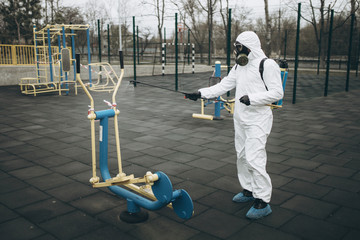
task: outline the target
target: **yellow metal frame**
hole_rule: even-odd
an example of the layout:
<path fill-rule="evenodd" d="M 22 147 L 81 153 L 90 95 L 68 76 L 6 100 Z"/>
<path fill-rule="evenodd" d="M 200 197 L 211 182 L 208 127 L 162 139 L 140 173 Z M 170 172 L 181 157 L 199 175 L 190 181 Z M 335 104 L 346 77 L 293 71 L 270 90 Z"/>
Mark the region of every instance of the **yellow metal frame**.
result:
<path fill-rule="evenodd" d="M 213 120 L 213 116 L 212 115 L 208 115 L 204 114 L 204 112 L 205 104 L 203 99 L 201 99 L 201 114 L 199 114 L 193 113 L 192 117 L 195 118 L 210 120 Z"/>
<path fill-rule="evenodd" d="M 56 62 L 58 63 L 54 63 L 53 74 L 54 78 L 58 80 L 57 81 L 49 82 L 39 82 L 38 78 L 30 77 L 21 78 L 19 86 L 22 94 L 38 96 L 36 94 L 54 92 L 58 92 L 60 96 L 61 94 L 62 96 L 62 91 L 68 91 L 68 89 L 62 87 L 63 84 L 74 84 L 75 88 L 75 95 L 77 95 L 77 81 L 69 80 L 63 80 L 64 76 L 56 75 L 56 70 L 57 68 L 60 73 L 60 62 Z M 71 61 L 75 61 L 72 58 Z"/>
<path fill-rule="evenodd" d="M 210 120 L 213 120 L 213 115 L 208 115 L 204 113 L 205 105 L 204 99 L 201 99 L 201 113 L 199 114 L 193 113 L 192 117 L 195 118 Z M 224 108 L 230 113 L 233 114 L 234 112 L 235 99 L 227 100 L 223 98 L 220 95 L 220 102 L 221 100 L 224 104 Z M 217 101 L 216 99 L 215 101 Z"/>
<path fill-rule="evenodd" d="M 36 96 L 36 95 L 41 93 L 58 92 L 60 96 L 63 91 L 70 91 L 67 89 L 62 88 L 63 84 L 75 84 L 75 95 L 77 95 L 77 80 L 64 80 L 64 76 L 56 75 L 56 68 L 58 67 L 60 73 L 60 64 L 59 60 L 61 55 L 58 51 L 58 47 L 51 47 L 52 59 L 49 57 L 47 41 L 48 41 L 48 29 L 50 34 L 50 38 L 53 39 L 58 36 L 64 36 L 63 30 L 87 30 L 89 27 L 89 25 L 48 25 L 44 28 L 37 31 L 34 27 L 33 31 L 34 41 L 33 52 L 35 53 L 34 60 L 36 67 L 36 77 L 30 78 L 29 77 L 20 79 L 20 89 L 23 94 Z M 54 81 L 48 81 L 48 64 L 50 64 L 50 60 L 52 60 Z M 77 34 L 71 33 L 66 33 L 65 31 L 65 36 L 73 36 Z M 75 61 L 72 58 L 71 61 Z M 56 78 L 59 81 L 55 81 Z"/>
<path fill-rule="evenodd" d="M 88 66 L 99 67 L 102 69 L 100 72 L 97 72 L 98 76 L 97 81 L 96 83 L 87 83 L 89 90 L 93 91 L 104 92 L 109 92 L 113 91 L 116 87 L 116 83 L 113 78 L 118 79 L 118 77 L 116 73 L 110 64 L 106 62 L 102 62 L 98 63 L 92 63 Z M 105 83 L 101 83 L 103 74 L 107 77 Z"/>
<path fill-rule="evenodd" d="M 235 99 L 236 98 L 230 99 L 232 100 L 227 100 L 220 96 L 220 100 L 225 104 L 223 105 L 226 110 L 230 113 L 232 114 L 234 113 Z"/>
<path fill-rule="evenodd" d="M 39 83 L 37 78 L 33 78 L 29 77 L 31 78 L 21 78 L 19 86 L 20 86 L 21 93 L 28 95 L 32 95 L 36 96 L 37 94 L 42 93 L 58 91 L 58 88 L 56 83 L 52 82 L 47 82 Z"/>
<path fill-rule="evenodd" d="M 32 45 L 16 45 L 0 44 L 0 65 L 31 65 L 35 64 L 35 59 L 34 46 Z"/>

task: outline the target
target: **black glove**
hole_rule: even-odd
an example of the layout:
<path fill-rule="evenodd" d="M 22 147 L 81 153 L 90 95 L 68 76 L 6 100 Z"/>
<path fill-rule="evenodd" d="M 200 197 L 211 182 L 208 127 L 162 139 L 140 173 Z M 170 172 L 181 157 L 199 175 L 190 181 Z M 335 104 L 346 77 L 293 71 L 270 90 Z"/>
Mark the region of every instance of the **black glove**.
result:
<path fill-rule="evenodd" d="M 197 93 L 187 93 L 185 94 L 185 98 L 192 99 L 190 100 L 197 101 L 197 99 L 201 98 L 201 93 L 199 92 L 195 92 Z"/>
<path fill-rule="evenodd" d="M 240 98 L 240 102 L 248 106 L 250 105 L 250 100 L 248 96 L 249 95 L 245 95 Z"/>

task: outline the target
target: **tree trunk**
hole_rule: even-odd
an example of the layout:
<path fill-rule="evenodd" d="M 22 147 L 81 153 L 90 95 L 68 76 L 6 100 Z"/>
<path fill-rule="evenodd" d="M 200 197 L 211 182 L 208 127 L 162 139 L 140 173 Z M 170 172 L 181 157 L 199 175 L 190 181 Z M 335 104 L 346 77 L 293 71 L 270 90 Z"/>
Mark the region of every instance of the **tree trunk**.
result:
<path fill-rule="evenodd" d="M 21 43 L 21 36 L 20 29 L 20 25 L 17 19 L 16 18 L 14 19 L 17 26 L 17 29 L 18 41 L 19 46 Z"/>
<path fill-rule="evenodd" d="M 266 27 L 266 45 L 265 52 L 268 57 L 270 57 L 271 53 L 271 25 L 269 13 L 268 6 L 268 0 L 264 0 L 265 8 Z"/>

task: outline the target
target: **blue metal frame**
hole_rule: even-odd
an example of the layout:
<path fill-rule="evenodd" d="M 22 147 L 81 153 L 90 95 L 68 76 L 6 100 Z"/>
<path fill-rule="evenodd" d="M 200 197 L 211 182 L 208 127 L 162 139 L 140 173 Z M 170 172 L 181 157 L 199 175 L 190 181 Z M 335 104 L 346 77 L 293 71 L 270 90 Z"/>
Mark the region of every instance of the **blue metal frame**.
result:
<path fill-rule="evenodd" d="M 284 70 L 286 71 L 281 71 L 281 78 L 283 82 L 282 83 L 284 93 L 285 93 L 286 81 L 287 81 L 288 71 Z M 283 99 L 279 100 L 277 103 L 276 101 L 276 105 L 282 106 L 283 102 Z"/>
<path fill-rule="evenodd" d="M 48 43 L 49 59 L 50 73 L 51 82 L 53 82 L 53 67 L 52 58 L 51 43 L 50 30 L 48 27 L 47 31 Z"/>
<path fill-rule="evenodd" d="M 157 199 L 156 201 L 152 201 L 139 195 L 118 186 L 108 186 L 109 190 L 127 200 L 127 211 L 130 213 L 136 213 L 140 211 L 139 205 L 140 206 L 148 210 L 157 210 L 166 206 L 171 202 L 175 203 L 174 208 L 175 212 L 180 218 L 189 219 L 193 214 L 193 203 L 188 193 L 184 189 L 172 191 L 172 185 L 168 177 L 163 172 L 156 172 L 159 178 L 152 187 L 153 193 Z M 99 132 L 100 149 L 99 158 L 101 175 L 104 181 L 111 178 L 108 166 L 108 120 L 116 115 L 113 109 L 96 111 L 96 120 L 100 120 L 100 134 Z"/>
<path fill-rule="evenodd" d="M 214 118 L 217 119 L 221 119 L 221 105 L 220 96 L 216 99 L 219 100 L 215 102 L 215 109 Z M 215 66 L 215 72 L 214 76 L 220 78 L 221 76 L 221 63 L 216 63 Z"/>

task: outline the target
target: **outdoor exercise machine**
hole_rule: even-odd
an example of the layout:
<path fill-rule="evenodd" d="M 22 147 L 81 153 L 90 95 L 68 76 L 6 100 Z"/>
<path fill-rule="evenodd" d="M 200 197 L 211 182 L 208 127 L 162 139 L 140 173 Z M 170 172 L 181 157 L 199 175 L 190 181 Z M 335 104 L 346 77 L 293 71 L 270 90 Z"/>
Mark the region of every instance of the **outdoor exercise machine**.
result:
<path fill-rule="evenodd" d="M 123 52 L 119 51 L 121 72 L 120 76 L 113 79 L 116 84 L 113 89 L 112 100 L 111 109 L 95 111 L 95 107 L 93 98 L 88 89 L 90 85 L 85 85 L 81 79 L 80 74 L 80 55 L 76 53 L 76 78 L 90 100 L 90 108 L 88 111 L 88 118 L 91 124 L 91 144 L 92 166 L 92 176 L 90 182 L 94 188 L 104 187 L 108 187 L 113 193 L 126 199 L 127 203 L 127 211 L 123 211 L 120 215 L 120 219 L 129 223 L 136 223 L 145 221 L 148 217 L 148 213 L 140 209 L 140 207 L 150 210 L 157 210 L 167 206 L 173 209 L 180 218 L 187 219 L 191 218 L 193 214 L 193 203 L 189 194 L 183 189 L 177 190 L 173 190 L 172 184 L 167 175 L 160 171 L 155 173 L 148 172 L 142 177 L 134 177 L 134 174 L 126 175 L 122 169 L 118 121 L 118 116 L 120 112 L 117 108 L 116 97 L 119 88 L 124 75 Z M 118 167 L 118 173 L 115 177 L 111 177 L 108 166 L 108 119 L 114 118 L 114 124 L 116 148 Z M 99 134 L 99 163 L 102 181 L 97 175 L 97 162 L 95 132 L 95 121 L 100 121 Z M 70 66 L 68 62 L 62 66 Z M 66 67 L 66 70 L 70 70 L 70 67 Z M 67 62 L 72 61 L 67 58 Z"/>
<path fill-rule="evenodd" d="M 74 75 L 74 79 L 70 80 L 70 75 L 62 69 L 62 49 L 67 48 L 66 43 L 67 36 L 71 38 L 71 52 L 72 58 L 75 58 L 75 31 L 80 30 L 85 30 L 87 34 L 88 55 L 89 65 L 91 61 L 90 54 L 89 25 L 61 25 L 58 24 L 54 25 L 48 25 L 42 29 L 37 30 L 35 25 L 33 29 L 34 43 L 34 53 L 36 65 L 36 77 L 28 77 L 20 79 L 20 89 L 23 94 L 36 96 L 36 95 L 41 93 L 58 92 L 60 96 L 65 91 L 67 95 L 69 92 L 69 88 L 68 84 L 75 84 L 75 94 L 77 94 L 77 84 L 75 76 L 76 74 L 75 64 L 73 64 Z M 58 39 L 58 47 L 55 47 L 50 44 Z M 91 83 L 91 66 L 89 66 L 89 78 Z"/>
<path fill-rule="evenodd" d="M 228 100 L 224 99 L 221 95 L 214 100 L 207 100 L 201 99 L 201 114 L 193 113 L 192 117 L 195 118 L 210 120 L 222 120 L 221 114 L 221 110 L 226 109 L 229 113 L 233 114 L 235 102 L 235 98 Z M 215 69 L 213 75 L 209 80 L 209 86 L 213 85 L 221 81 L 221 62 L 217 61 L 215 63 Z M 288 73 L 287 68 L 287 62 L 281 62 L 280 65 L 281 75 L 283 90 L 285 91 L 286 82 Z M 214 115 L 205 114 L 205 110 L 204 110 L 206 106 L 211 105 L 209 104 L 214 104 L 215 108 Z M 283 99 L 271 104 L 267 104 L 273 109 L 282 108 Z M 214 79 L 218 81 L 210 81 Z"/>
<path fill-rule="evenodd" d="M 222 119 L 221 114 L 221 110 L 226 109 L 229 113 L 233 114 L 235 100 L 233 99 L 229 100 L 225 100 L 223 97 L 219 96 L 214 100 L 209 100 L 201 99 L 201 112 L 200 114 L 196 113 L 193 113 L 192 117 L 195 118 L 210 120 L 220 120 Z M 221 81 L 221 62 L 216 60 L 215 65 L 215 69 L 212 76 L 209 79 L 209 87 Z M 211 115 L 205 114 L 205 107 L 206 107 L 211 104 L 214 104 L 214 115 Z"/>
<path fill-rule="evenodd" d="M 86 84 L 91 91 L 99 91 L 103 92 L 106 91 L 110 92 L 113 91 L 116 86 L 116 84 L 118 77 L 116 73 L 110 64 L 106 62 L 102 62 L 98 63 L 93 63 L 89 64 L 89 66 L 100 67 L 98 68 L 102 70 L 98 72 L 96 72 L 98 76 L 97 80 L 98 81 L 94 83 L 90 82 Z M 102 76 L 105 76 L 105 80 L 103 80 Z"/>

